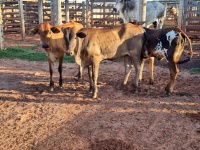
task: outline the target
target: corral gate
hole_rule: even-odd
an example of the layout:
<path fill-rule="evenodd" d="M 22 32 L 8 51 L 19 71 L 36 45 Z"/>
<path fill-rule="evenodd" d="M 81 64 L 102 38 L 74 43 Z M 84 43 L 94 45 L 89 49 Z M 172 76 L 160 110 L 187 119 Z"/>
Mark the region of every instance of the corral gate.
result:
<path fill-rule="evenodd" d="M 112 9 L 115 3 L 115 0 L 91 0 L 83 2 L 78 1 L 74 0 L 69 0 L 68 8 L 69 17 L 68 21 L 73 20 L 83 24 L 84 26 L 99 27 L 104 27 L 117 24 L 121 21 L 119 18 L 118 13 L 113 12 Z M 181 9 L 183 11 L 181 19 L 181 28 L 190 36 L 196 36 L 200 35 L 200 14 L 199 6 L 200 0 L 176 0 L 170 1 L 164 0 L 160 0 L 163 4 L 167 3 L 169 8 L 171 5 L 177 6 L 179 2 L 185 2 Z M 2 5 L 2 14 L 4 29 L 4 33 L 9 32 L 21 32 L 20 27 L 20 22 L 19 9 L 17 0 L 6 0 L 5 4 Z M 38 10 L 38 2 L 32 2 L 27 0 L 23 0 L 23 6 L 25 26 L 25 30 L 27 31 L 34 26 L 39 23 Z M 43 15 L 44 21 L 52 22 L 51 6 L 50 3 L 45 0 L 43 0 Z M 66 23 L 66 6 L 63 1 L 61 5 L 62 17 L 62 23 Z M 166 16 L 171 20 L 170 16 Z"/>
<path fill-rule="evenodd" d="M 200 38 L 200 1 L 198 0 L 199 1 L 191 0 L 184 0 L 184 7 L 183 14 L 182 27 L 183 31 L 185 31 L 188 36 L 191 37 L 196 38 Z"/>

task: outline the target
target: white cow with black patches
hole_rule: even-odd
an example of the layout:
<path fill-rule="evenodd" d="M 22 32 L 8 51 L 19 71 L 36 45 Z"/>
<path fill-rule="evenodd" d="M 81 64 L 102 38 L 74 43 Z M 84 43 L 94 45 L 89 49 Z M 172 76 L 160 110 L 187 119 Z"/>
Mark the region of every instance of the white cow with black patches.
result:
<path fill-rule="evenodd" d="M 161 60 L 165 58 L 167 59 L 170 72 L 170 80 L 167 85 L 165 89 L 168 95 L 172 92 L 173 92 L 174 84 L 176 78 L 179 71 L 178 68 L 178 64 L 184 63 L 190 60 L 191 59 L 193 54 L 191 42 L 187 35 L 180 29 L 175 27 L 170 27 L 172 28 L 157 29 L 159 30 L 145 28 L 145 37 L 146 37 L 144 46 L 143 50 L 143 54 L 147 54 L 152 57 L 154 57 L 160 60 Z M 186 59 L 182 60 L 180 60 L 183 52 L 186 41 L 188 41 L 190 49 L 190 55 L 191 56 Z"/>

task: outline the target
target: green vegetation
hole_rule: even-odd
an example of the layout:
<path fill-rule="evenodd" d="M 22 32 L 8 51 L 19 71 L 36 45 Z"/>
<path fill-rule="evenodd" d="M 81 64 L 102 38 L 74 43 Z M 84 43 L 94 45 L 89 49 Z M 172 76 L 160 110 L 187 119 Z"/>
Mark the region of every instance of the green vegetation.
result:
<path fill-rule="evenodd" d="M 200 74 L 200 68 L 193 68 L 189 70 L 190 73 L 195 74 Z"/>
<path fill-rule="evenodd" d="M 0 59 L 2 58 L 15 59 L 19 59 L 31 61 L 47 61 L 47 58 L 45 52 L 38 52 L 32 51 L 38 47 L 36 46 L 35 46 L 29 49 L 22 48 L 18 47 L 9 47 L 4 50 L 0 50 Z M 70 56 L 66 56 L 65 54 L 64 62 L 69 62 L 73 63 L 74 62 L 74 58 Z"/>

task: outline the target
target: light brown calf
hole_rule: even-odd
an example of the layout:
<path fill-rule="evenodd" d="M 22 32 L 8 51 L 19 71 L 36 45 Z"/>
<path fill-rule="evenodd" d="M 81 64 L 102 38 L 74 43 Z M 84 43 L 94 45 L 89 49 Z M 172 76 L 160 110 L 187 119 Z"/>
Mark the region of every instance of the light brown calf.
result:
<path fill-rule="evenodd" d="M 100 62 L 104 60 L 111 60 L 116 59 L 121 57 L 125 57 L 125 73 L 124 84 L 126 84 L 127 80 L 132 68 L 131 65 L 134 64 L 136 71 L 136 76 L 134 84 L 135 86 L 135 92 L 138 92 L 138 87 L 139 75 L 141 63 L 141 51 L 143 46 L 144 36 L 144 29 L 140 26 L 134 25 L 130 23 L 126 23 L 128 24 L 124 24 L 107 28 L 83 28 L 79 30 L 76 35 L 71 29 L 67 28 L 65 34 L 72 36 L 65 36 L 66 42 L 70 44 L 66 52 L 73 57 L 74 54 L 76 63 L 84 67 L 89 67 L 90 85 L 90 89 L 92 90 L 93 96 L 91 97 L 96 98 L 98 93 L 97 84 L 98 74 Z"/>
<path fill-rule="evenodd" d="M 71 22 L 64 24 L 60 26 L 52 26 L 47 22 L 43 22 L 45 23 L 40 23 L 38 27 L 36 27 L 31 31 L 33 34 L 37 34 L 38 33 L 40 35 L 40 39 L 42 43 L 42 48 L 44 48 L 47 54 L 48 61 L 49 63 L 50 81 L 50 90 L 53 91 L 54 82 L 53 79 L 53 69 L 54 63 L 56 59 L 59 61 L 58 71 L 60 75 L 59 80 L 59 86 L 62 87 L 62 66 L 64 57 L 66 50 L 66 45 L 65 41 L 63 37 L 64 36 L 62 31 L 61 30 L 62 27 L 70 27 L 77 31 L 78 30 L 84 27 L 82 26 L 84 25 L 75 22 Z"/>

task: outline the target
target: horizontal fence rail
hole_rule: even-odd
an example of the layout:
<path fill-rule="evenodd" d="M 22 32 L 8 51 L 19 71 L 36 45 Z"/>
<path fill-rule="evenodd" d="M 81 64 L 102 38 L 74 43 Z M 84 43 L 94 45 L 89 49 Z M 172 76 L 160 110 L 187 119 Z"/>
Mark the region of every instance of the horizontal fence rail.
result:
<path fill-rule="evenodd" d="M 67 6 L 64 1 L 61 3 L 62 23 L 66 23 L 68 21 L 75 21 L 81 23 L 85 26 L 96 27 L 106 27 L 118 24 L 123 21 L 119 18 L 118 12 L 113 12 L 113 8 L 115 4 L 115 0 L 93 0 L 81 2 L 73 1 L 69 1 Z M 7 1 L 1 4 L 3 27 L 4 33 L 21 33 L 20 24 L 20 15 L 18 1 Z M 192 36 L 199 35 L 200 28 L 199 27 L 200 14 L 199 1 L 189 0 L 192 3 L 188 3 L 188 0 L 183 0 L 185 1 L 184 6 L 183 18 L 182 22 L 182 26 L 185 32 Z M 27 1 L 23 1 L 23 9 L 25 28 L 26 33 L 32 28 L 39 24 L 38 2 Z M 164 27 L 171 26 L 176 26 L 175 19 L 174 15 L 168 12 L 171 7 L 175 7 L 179 11 L 179 0 L 160 0 L 159 2 L 163 3 L 167 7 L 165 23 Z M 52 12 L 51 14 L 52 9 L 51 2 L 45 1 L 42 6 L 43 14 L 43 22 L 52 22 Z M 68 15 L 65 14 L 68 13 Z"/>

